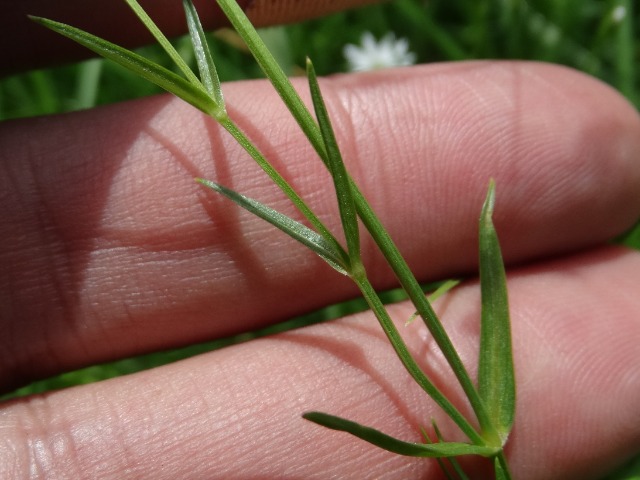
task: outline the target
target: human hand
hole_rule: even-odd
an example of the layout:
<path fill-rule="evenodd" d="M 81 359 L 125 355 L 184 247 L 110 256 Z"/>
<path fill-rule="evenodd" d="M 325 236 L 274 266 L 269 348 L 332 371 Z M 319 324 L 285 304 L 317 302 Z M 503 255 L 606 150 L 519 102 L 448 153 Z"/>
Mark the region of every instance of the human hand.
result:
<path fill-rule="evenodd" d="M 348 166 L 423 281 L 475 270 L 476 223 L 489 176 L 497 179 L 498 196 L 495 219 L 508 264 L 518 386 L 518 414 L 508 453 L 516 478 L 593 478 L 638 450 L 640 426 L 637 415 L 640 381 L 637 375 L 640 300 L 637 296 L 640 254 L 619 248 L 598 246 L 630 225 L 639 216 L 640 124 L 636 112 L 607 87 L 572 71 L 540 64 L 472 63 L 421 67 L 324 80 L 323 88 L 338 127 Z M 278 232 L 195 186 L 194 175 L 214 179 L 289 213 L 291 209 L 239 149 L 213 123 L 180 101 L 161 96 L 64 116 L 7 123 L 0 129 L 5 213 L 0 221 L 2 249 L 2 384 L 6 389 L 28 380 L 89 364 L 246 331 L 355 295 L 353 288 L 322 262 Z M 437 469 L 427 460 L 396 457 L 343 434 L 328 431 L 299 419 L 304 410 L 322 410 L 369 424 L 400 438 L 420 441 L 419 429 L 439 412 L 407 376 L 371 315 L 366 314 L 243 344 L 128 377 L 3 404 L 0 477 L 37 476 L 171 478 L 435 478 Z M 260 81 L 225 85 L 229 109 L 319 212 L 335 213 L 329 179 L 270 88 Z M 474 365 L 480 299 L 476 284 L 470 281 L 436 305 L 468 365 Z M 418 323 L 403 329 L 410 345 L 442 386 L 452 382 Z M 366 263 L 381 289 L 394 283 L 365 241 Z M 412 313 L 409 304 L 390 307 L 400 324 Z"/>

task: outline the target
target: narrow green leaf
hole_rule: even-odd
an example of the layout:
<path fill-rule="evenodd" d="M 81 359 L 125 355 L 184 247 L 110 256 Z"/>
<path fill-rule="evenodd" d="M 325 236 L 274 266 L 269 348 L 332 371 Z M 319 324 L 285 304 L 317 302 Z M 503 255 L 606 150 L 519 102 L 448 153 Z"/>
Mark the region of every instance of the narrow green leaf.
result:
<path fill-rule="evenodd" d="M 358 218 L 351 190 L 351 183 L 344 164 L 335 136 L 312 62 L 307 58 L 307 73 L 312 101 L 327 153 L 328 167 L 332 177 L 337 195 L 340 214 L 347 243 L 348 251 L 352 264 L 360 262 L 360 248 Z"/>
<path fill-rule="evenodd" d="M 185 12 L 188 26 L 202 82 L 207 92 L 211 95 L 221 108 L 224 108 L 224 101 L 221 88 L 221 84 L 217 72 L 198 14 L 193 4 L 192 0 L 183 0 L 183 5 Z"/>
<path fill-rule="evenodd" d="M 276 211 L 256 200 L 245 196 L 214 182 L 208 180 L 197 178 L 197 182 L 225 196 L 241 207 L 268 222 L 312 250 L 339 272 L 346 275 L 347 273 L 342 263 L 340 256 L 334 249 L 332 244 L 327 241 L 324 237 L 311 229 L 287 216 Z"/>
<path fill-rule="evenodd" d="M 153 21 L 143 9 L 136 0 L 124 0 L 134 12 L 178 67 L 183 73 L 189 82 L 195 85 L 201 85 L 201 83 L 177 51 L 162 32 L 158 28 Z"/>
<path fill-rule="evenodd" d="M 478 379 L 479 393 L 486 407 L 493 425 L 504 445 L 512 426 L 515 412 L 515 378 L 512 353 L 510 321 L 508 303 L 505 271 L 497 235 L 493 224 L 492 217 L 495 199 L 495 183 L 491 181 L 480 219 L 479 236 L 480 280 L 482 304 L 480 349 Z"/>
<path fill-rule="evenodd" d="M 115 62 L 136 74 L 175 95 L 207 114 L 216 116 L 220 110 L 218 105 L 209 96 L 201 85 L 197 86 L 165 68 L 135 53 L 95 36 L 74 27 L 43 18 L 30 16 L 32 20 L 82 45 L 100 55 Z"/>
<path fill-rule="evenodd" d="M 480 455 L 486 457 L 490 457 L 496 454 L 499 450 L 495 448 L 462 443 L 451 442 L 431 444 L 415 443 L 402 441 L 374 429 L 342 418 L 319 412 L 308 412 L 303 415 L 303 418 L 328 428 L 349 433 L 372 444 L 391 452 L 407 456 L 439 458 L 466 455 Z"/>

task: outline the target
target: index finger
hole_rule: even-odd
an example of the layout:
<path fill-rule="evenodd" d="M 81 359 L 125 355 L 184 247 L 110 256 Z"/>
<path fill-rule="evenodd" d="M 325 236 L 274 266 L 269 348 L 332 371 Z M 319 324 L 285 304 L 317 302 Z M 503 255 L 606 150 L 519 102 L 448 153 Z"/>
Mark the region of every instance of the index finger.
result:
<path fill-rule="evenodd" d="M 103 0 L 99 2 L 89 2 L 82 0 L 67 0 L 63 2 L 53 2 L 46 0 L 10 0 L 3 3 L 3 14 L 0 23 L 0 45 L 12 45 L 3 51 L 3 61 L 0 65 L 0 75 L 48 66 L 63 62 L 87 58 L 91 53 L 67 40 L 29 21 L 28 14 L 50 18 L 76 26 L 118 44 L 132 48 L 151 42 L 151 37 L 123 0 Z M 238 0 L 256 26 L 265 26 L 300 21 L 356 6 L 374 3 L 380 0 L 323 0 L 309 1 L 287 0 Z M 144 8 L 168 37 L 180 35 L 187 31 L 180 1 L 140 1 Z M 194 0 L 204 26 L 209 29 L 215 29 L 228 24 L 214 1 Z"/>

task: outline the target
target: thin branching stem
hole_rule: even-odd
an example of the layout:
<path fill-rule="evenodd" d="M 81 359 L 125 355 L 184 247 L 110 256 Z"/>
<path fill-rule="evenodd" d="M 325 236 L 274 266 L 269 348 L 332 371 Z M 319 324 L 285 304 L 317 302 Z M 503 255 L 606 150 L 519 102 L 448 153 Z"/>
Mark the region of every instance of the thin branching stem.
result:
<path fill-rule="evenodd" d="M 351 276 L 358 286 L 363 296 L 374 313 L 403 365 L 412 377 L 420 386 L 453 420 L 474 444 L 485 445 L 484 441 L 467 420 L 444 395 L 427 377 L 411 355 L 405 343 L 394 324 L 378 295 L 366 276 L 364 268 L 360 267 L 357 275 Z"/>

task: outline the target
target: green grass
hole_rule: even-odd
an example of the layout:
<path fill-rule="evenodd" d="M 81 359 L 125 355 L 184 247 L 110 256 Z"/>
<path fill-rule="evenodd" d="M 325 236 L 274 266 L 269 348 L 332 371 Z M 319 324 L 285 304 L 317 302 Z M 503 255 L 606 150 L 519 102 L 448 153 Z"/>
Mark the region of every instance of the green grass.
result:
<path fill-rule="evenodd" d="M 407 38 L 420 63 L 483 58 L 513 58 L 546 61 L 568 65 L 600 78 L 622 92 L 636 107 L 640 109 L 640 77 L 637 66 L 640 55 L 640 10 L 631 0 L 431 0 L 397 0 L 289 26 L 266 29 L 261 34 L 288 73 L 297 74 L 304 71 L 305 57 L 310 55 L 319 74 L 324 75 L 347 70 L 341 48 L 347 43 L 358 43 L 361 33 L 369 30 L 378 38 L 390 31 Z M 81 64 L 30 72 L 0 80 L 0 120 L 71 111 L 158 93 L 158 89 L 109 62 L 93 60 Z M 96 381 L 149 368 L 249 339 L 338 317 L 364 308 L 362 301 L 353 301 L 327 308 L 273 327 L 231 338 L 168 352 L 161 352 L 68 373 L 24 387 L 11 395 L 24 395 Z M 223 81 L 260 77 L 260 71 L 246 52 L 235 46 L 230 32 L 213 35 L 212 52 L 218 64 L 218 71 Z M 625 480 L 640 479 L 640 455 L 627 466 L 609 476 L 606 480 Z M 158 47 L 141 48 L 141 53 L 166 66 L 170 65 Z M 640 250 L 640 222 L 621 241 Z M 178 50 L 193 64 L 189 42 L 184 38 L 174 40 Z M 626 7 L 627 14 L 622 21 L 616 20 L 615 13 Z M 388 302 L 400 299 L 397 292 L 387 295 Z"/>

